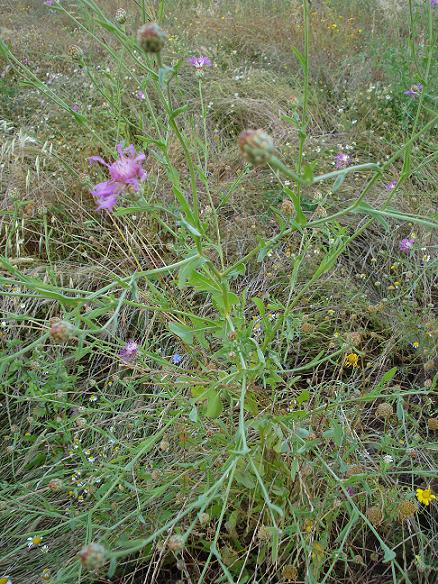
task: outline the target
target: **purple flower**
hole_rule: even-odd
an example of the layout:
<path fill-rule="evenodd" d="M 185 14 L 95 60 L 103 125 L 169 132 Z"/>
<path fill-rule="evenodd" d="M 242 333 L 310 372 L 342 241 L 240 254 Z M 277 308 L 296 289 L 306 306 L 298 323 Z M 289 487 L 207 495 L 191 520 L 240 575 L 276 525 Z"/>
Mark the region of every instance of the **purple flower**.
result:
<path fill-rule="evenodd" d="M 44 3 L 44 4 L 48 6 L 52 6 L 59 2 L 63 1 L 61 0 L 45 0 Z"/>
<path fill-rule="evenodd" d="M 141 101 L 145 100 L 145 95 L 143 91 L 139 90 L 136 93 L 136 98 Z"/>
<path fill-rule="evenodd" d="M 79 104 L 75 103 L 71 106 L 71 108 L 74 112 L 78 112 L 80 111 L 80 107 Z"/>
<path fill-rule="evenodd" d="M 337 169 L 345 168 L 351 161 L 351 157 L 347 154 L 343 153 L 339 153 L 335 158 L 335 164 Z"/>
<path fill-rule="evenodd" d="M 138 346 L 136 342 L 132 340 L 129 340 L 120 351 L 119 355 L 123 361 L 127 362 L 131 362 L 132 361 L 137 357 L 138 351 Z"/>
<path fill-rule="evenodd" d="M 438 5 L 438 0 L 430 0 L 431 7 L 437 7 Z"/>
<path fill-rule="evenodd" d="M 405 253 L 409 253 L 414 244 L 415 240 L 409 238 L 405 238 L 401 240 L 399 245 L 400 251 Z"/>
<path fill-rule="evenodd" d="M 212 62 L 209 58 L 205 56 L 201 56 L 197 57 L 194 56 L 187 59 L 187 62 L 192 65 L 198 70 L 202 70 L 205 66 L 210 67 L 212 66 Z"/>
<path fill-rule="evenodd" d="M 97 200 L 98 205 L 97 209 L 107 209 L 111 212 L 116 204 L 118 195 L 130 185 L 136 193 L 139 189 L 139 181 L 142 182 L 147 178 L 147 174 L 142 167 L 142 162 L 146 159 L 143 153 L 136 154 L 133 144 L 123 150 L 122 144 L 118 144 L 116 148 L 120 158 L 110 164 L 99 156 L 93 156 L 88 159 L 90 163 L 96 162 L 105 166 L 108 168 L 110 179 L 98 184 L 91 193 Z"/>
<path fill-rule="evenodd" d="M 354 488 L 351 486 L 347 486 L 346 490 L 349 495 L 352 496 L 355 494 Z"/>
<path fill-rule="evenodd" d="M 405 91 L 404 90 L 404 94 L 413 98 L 417 97 L 421 94 L 423 89 L 423 85 L 419 83 L 419 84 L 412 85 L 410 89 Z"/>
<path fill-rule="evenodd" d="M 171 358 L 172 365 L 173 364 L 178 365 L 182 362 L 183 358 L 183 356 L 177 353 L 175 353 Z"/>
<path fill-rule="evenodd" d="M 388 192 L 389 191 L 393 190 L 395 188 L 397 184 L 397 180 L 394 180 L 385 186 L 385 188 Z"/>

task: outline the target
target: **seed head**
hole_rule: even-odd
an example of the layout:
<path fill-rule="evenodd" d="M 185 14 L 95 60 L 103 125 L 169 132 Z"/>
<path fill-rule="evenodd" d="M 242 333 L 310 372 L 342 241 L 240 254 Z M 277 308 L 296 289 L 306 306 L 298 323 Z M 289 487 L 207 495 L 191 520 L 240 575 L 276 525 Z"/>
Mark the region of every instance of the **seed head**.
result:
<path fill-rule="evenodd" d="M 138 29 L 137 38 L 139 44 L 146 53 L 159 53 L 162 49 L 164 47 L 167 35 L 166 34 L 157 23 L 147 23 Z"/>
<path fill-rule="evenodd" d="M 387 402 L 383 402 L 378 405 L 376 409 L 375 414 L 376 418 L 380 418 L 387 419 L 391 417 L 394 413 L 393 406 Z"/>
<path fill-rule="evenodd" d="M 383 522 L 384 518 L 383 514 L 379 506 L 371 506 L 367 511 L 366 513 L 367 517 L 372 524 L 376 526 L 380 525 Z"/>
<path fill-rule="evenodd" d="M 127 17 L 127 13 L 125 9 L 123 8 L 118 8 L 115 13 L 114 18 L 115 21 L 120 24 L 124 24 L 126 21 Z"/>
<path fill-rule="evenodd" d="M 298 579 L 298 571 L 296 567 L 290 564 L 288 564 L 283 567 L 282 574 L 282 578 L 286 580 L 287 581 L 294 581 Z"/>
<path fill-rule="evenodd" d="M 80 60 L 83 56 L 84 54 L 82 48 L 77 45 L 71 45 L 68 49 L 68 53 L 70 57 L 74 60 Z"/>
<path fill-rule="evenodd" d="M 429 430 L 433 431 L 437 431 L 438 429 L 438 418 L 429 418 L 427 423 L 428 427 Z"/>
<path fill-rule="evenodd" d="M 210 517 L 208 513 L 203 512 L 198 515 L 201 526 L 206 526 L 210 521 Z"/>
<path fill-rule="evenodd" d="M 184 541 L 181 535 L 174 535 L 169 538 L 169 539 L 167 543 L 168 549 L 172 551 L 177 552 L 182 550 L 184 546 Z"/>
<path fill-rule="evenodd" d="M 294 212 L 294 206 L 292 202 L 288 199 L 284 199 L 281 204 L 281 211 L 286 215 L 292 215 Z"/>
<path fill-rule="evenodd" d="M 256 130 L 245 130 L 240 134 L 239 143 L 242 154 L 246 160 L 255 166 L 263 165 L 269 162 L 272 157 L 274 148 L 273 141 L 270 135 L 260 129 Z"/>
<path fill-rule="evenodd" d="M 418 510 L 418 506 L 416 502 L 409 500 L 405 500 L 400 503 L 398 507 L 398 514 L 400 521 L 404 521 L 414 516 Z"/>
<path fill-rule="evenodd" d="M 83 566 L 91 571 L 97 570 L 101 568 L 105 565 L 107 558 L 107 553 L 105 548 L 100 544 L 93 542 L 83 547 L 79 553 L 79 557 L 81 562 Z"/>

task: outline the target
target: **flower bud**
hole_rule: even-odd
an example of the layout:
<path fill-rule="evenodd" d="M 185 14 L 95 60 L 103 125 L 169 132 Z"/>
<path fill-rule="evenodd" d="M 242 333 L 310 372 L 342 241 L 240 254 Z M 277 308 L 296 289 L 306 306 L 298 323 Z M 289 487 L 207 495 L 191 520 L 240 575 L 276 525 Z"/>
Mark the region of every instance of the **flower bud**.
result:
<path fill-rule="evenodd" d="M 92 571 L 97 570 L 101 568 L 105 565 L 107 557 L 107 553 L 105 548 L 100 544 L 93 542 L 83 547 L 79 553 L 79 557 L 81 562 L 83 566 Z"/>
<path fill-rule="evenodd" d="M 72 335 L 72 327 L 69 323 L 62 320 L 56 317 L 50 319 L 49 323 L 50 327 L 49 331 L 50 335 L 55 342 L 63 343 L 68 341 Z"/>
<path fill-rule="evenodd" d="M 154 23 L 145 23 L 142 27 L 138 29 L 137 35 L 137 39 L 139 44 L 144 51 L 148 53 L 159 53 L 162 49 L 164 47 L 167 35 L 161 28 L 158 24 Z"/>
<path fill-rule="evenodd" d="M 127 17 L 127 13 L 125 9 L 123 8 L 118 8 L 115 13 L 114 18 L 115 21 L 120 24 L 124 24 L 126 21 Z"/>
<path fill-rule="evenodd" d="M 272 138 L 267 133 L 260 129 L 256 130 L 244 130 L 239 137 L 239 143 L 242 154 L 246 160 L 255 166 L 262 165 L 268 163 L 272 157 L 274 147 Z"/>

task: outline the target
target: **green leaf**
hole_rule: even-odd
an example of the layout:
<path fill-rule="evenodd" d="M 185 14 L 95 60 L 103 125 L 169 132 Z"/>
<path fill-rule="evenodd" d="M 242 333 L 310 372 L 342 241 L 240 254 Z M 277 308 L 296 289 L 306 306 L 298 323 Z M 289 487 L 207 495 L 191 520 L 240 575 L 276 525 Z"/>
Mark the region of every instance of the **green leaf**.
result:
<path fill-rule="evenodd" d="M 307 163 L 304 167 L 303 172 L 303 178 L 310 184 L 314 183 L 313 182 L 314 177 L 313 168 L 308 164 Z"/>
<path fill-rule="evenodd" d="M 383 562 L 386 563 L 392 562 L 396 557 L 396 556 L 395 552 L 383 543 L 381 543 L 382 550 L 384 551 L 384 555 Z"/>
<path fill-rule="evenodd" d="M 336 179 L 331 189 L 332 193 L 336 193 L 342 185 L 345 180 L 346 176 L 345 172 L 344 174 L 340 174 Z"/>
<path fill-rule="evenodd" d="M 222 293 L 220 286 L 210 277 L 204 274 L 195 271 L 189 276 L 188 281 L 189 285 L 193 286 L 194 289 L 198 291 L 206 291 L 215 294 Z"/>
<path fill-rule="evenodd" d="M 213 388 L 208 391 L 207 396 L 207 408 L 206 413 L 207 417 L 213 418 L 217 418 L 221 414 L 223 410 L 223 405 L 219 395 Z"/>
<path fill-rule="evenodd" d="M 303 54 L 295 47 L 292 47 L 291 49 L 294 55 L 297 59 L 303 68 L 305 67 L 305 58 Z"/>
<path fill-rule="evenodd" d="M 193 345 L 194 337 L 194 332 L 192 328 L 184 324 L 171 322 L 168 325 L 169 330 L 180 338 L 189 345 Z"/>
<path fill-rule="evenodd" d="M 300 405 L 306 401 L 308 401 L 310 398 L 311 394 L 309 390 L 307 389 L 305 389 L 298 395 L 297 400 L 298 405 Z"/>
<path fill-rule="evenodd" d="M 194 405 L 192 409 L 189 414 L 189 418 L 192 422 L 196 423 L 198 420 L 198 411 L 196 406 Z"/>
<path fill-rule="evenodd" d="M 196 269 L 204 264 L 207 259 L 197 256 L 192 258 L 194 259 L 181 267 L 178 273 L 178 288 L 180 289 L 184 288 L 188 280 Z"/>
<path fill-rule="evenodd" d="M 196 237 L 201 237 L 201 234 L 197 228 L 195 227 L 185 219 L 181 218 L 178 222 L 180 224 L 184 226 L 190 233 Z"/>
<path fill-rule="evenodd" d="M 171 115 L 171 119 L 174 119 L 181 114 L 187 110 L 188 106 L 188 104 L 186 104 L 172 111 Z"/>

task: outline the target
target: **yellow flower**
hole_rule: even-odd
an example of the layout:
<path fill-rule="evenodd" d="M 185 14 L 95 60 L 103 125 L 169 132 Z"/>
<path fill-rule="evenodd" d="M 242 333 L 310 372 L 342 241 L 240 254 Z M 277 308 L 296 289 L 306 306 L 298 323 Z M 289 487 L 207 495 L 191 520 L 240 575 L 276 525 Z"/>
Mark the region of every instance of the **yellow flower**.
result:
<path fill-rule="evenodd" d="M 416 491 L 416 496 L 419 501 L 420 502 L 427 506 L 428 506 L 430 502 L 437 498 L 432 493 L 430 486 L 429 488 L 422 490 L 424 489 L 417 488 Z"/>
<path fill-rule="evenodd" d="M 419 342 L 417 341 L 416 341 L 412 342 L 412 344 L 413 348 L 417 349 L 419 346 Z"/>
<path fill-rule="evenodd" d="M 0 577 L 0 584 L 12 584 L 12 580 L 7 576 L 3 577 Z"/>
<path fill-rule="evenodd" d="M 359 357 L 356 353 L 351 353 L 346 356 L 345 361 L 345 367 L 357 368 L 358 367 Z"/>

